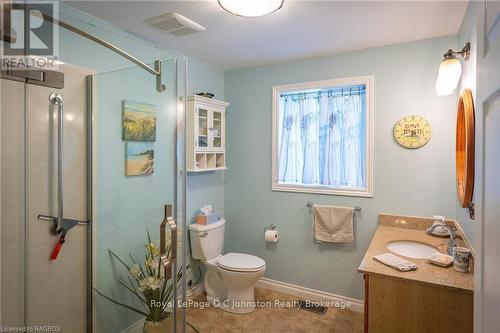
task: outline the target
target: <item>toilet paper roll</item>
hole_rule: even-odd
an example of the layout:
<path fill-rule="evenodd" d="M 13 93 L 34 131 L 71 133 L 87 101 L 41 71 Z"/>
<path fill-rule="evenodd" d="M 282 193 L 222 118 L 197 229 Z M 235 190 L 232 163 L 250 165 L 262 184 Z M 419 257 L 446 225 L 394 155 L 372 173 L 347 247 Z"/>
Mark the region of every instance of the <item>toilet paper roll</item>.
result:
<path fill-rule="evenodd" d="M 265 241 L 270 242 L 277 242 L 279 237 L 279 235 L 277 230 L 269 230 L 265 231 Z"/>

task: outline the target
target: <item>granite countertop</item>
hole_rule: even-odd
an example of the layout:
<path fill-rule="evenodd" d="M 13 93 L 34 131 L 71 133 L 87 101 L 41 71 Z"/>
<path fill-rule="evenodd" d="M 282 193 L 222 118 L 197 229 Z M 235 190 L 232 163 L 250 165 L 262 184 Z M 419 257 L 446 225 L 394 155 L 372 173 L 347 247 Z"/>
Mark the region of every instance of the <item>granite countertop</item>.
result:
<path fill-rule="evenodd" d="M 406 258 L 418 265 L 417 271 L 402 272 L 376 261 L 373 256 L 388 252 L 391 252 L 386 247 L 389 242 L 399 240 L 410 240 L 425 243 L 433 246 L 439 249 L 442 253 L 446 253 L 449 238 L 435 237 L 427 234 L 424 230 L 433 223 L 433 219 L 402 216 L 388 215 L 383 214 L 379 216 L 379 225 L 360 265 L 358 271 L 362 273 L 383 275 L 415 282 L 429 284 L 446 288 L 453 288 L 473 292 L 473 274 L 458 272 L 453 269 L 453 265 L 445 268 L 429 263 L 426 259 Z M 458 226 L 458 233 L 457 241 L 459 246 L 464 246 L 470 248 L 467 241 L 458 225 L 455 221 L 447 220 L 446 223 Z"/>

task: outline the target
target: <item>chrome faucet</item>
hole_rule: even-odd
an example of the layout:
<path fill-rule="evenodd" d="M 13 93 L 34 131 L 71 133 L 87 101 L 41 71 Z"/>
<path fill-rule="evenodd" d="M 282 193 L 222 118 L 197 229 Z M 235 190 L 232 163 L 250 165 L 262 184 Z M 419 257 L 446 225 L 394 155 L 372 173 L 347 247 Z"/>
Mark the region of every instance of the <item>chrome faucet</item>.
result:
<path fill-rule="evenodd" d="M 451 227 L 444 223 L 435 223 L 430 227 L 426 229 L 427 234 L 432 234 L 433 231 L 438 227 L 443 227 L 448 230 L 450 237 L 450 239 L 448 243 L 448 250 L 447 248 L 448 255 L 453 256 L 453 248 L 457 246 L 456 237 L 456 229 L 453 227 Z"/>

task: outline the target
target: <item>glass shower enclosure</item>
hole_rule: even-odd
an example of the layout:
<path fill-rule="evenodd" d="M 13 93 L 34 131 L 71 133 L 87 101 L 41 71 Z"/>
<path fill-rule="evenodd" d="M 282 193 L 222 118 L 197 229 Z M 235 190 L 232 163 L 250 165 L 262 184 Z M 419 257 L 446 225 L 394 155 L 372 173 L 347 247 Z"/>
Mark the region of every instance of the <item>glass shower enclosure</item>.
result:
<path fill-rule="evenodd" d="M 183 59 L 162 61 L 161 66 L 167 89 L 159 93 L 151 85 L 151 76 L 137 67 L 93 75 L 91 80 L 93 113 L 93 198 L 93 278 L 95 319 L 93 324 L 95 332 L 120 332 L 134 325 L 142 329 L 145 314 L 153 314 L 160 306 L 172 315 L 159 325 L 175 327 L 176 332 L 183 332 L 182 308 L 177 308 L 176 298 L 182 299 L 182 286 L 185 269 L 181 236 L 183 227 L 184 179 L 183 126 L 184 80 L 185 64 Z M 180 281 L 172 284 L 178 274 Z M 175 253 L 180 254 L 176 261 Z M 168 290 L 173 285 L 177 286 Z"/>
<path fill-rule="evenodd" d="M 187 233 L 185 229 L 186 195 L 184 111 L 185 105 L 187 61 L 183 56 L 148 64 L 131 65 L 119 70 L 105 71 L 62 62 L 57 71 L 40 74 L 37 70 L 27 73 L 1 70 L 0 75 L 0 181 L 0 237 L 0 324 L 2 328 L 25 328 L 29 330 L 39 326 L 55 331 L 75 333 L 94 332 L 143 332 L 154 318 L 168 332 L 185 332 L 185 308 L 178 306 L 186 297 L 186 273 Z M 39 82 L 30 78 L 32 73 L 43 79 Z M 79 31 L 79 35 L 91 40 L 86 32 Z M 118 51 L 117 58 L 129 58 Z M 117 53 L 110 45 L 98 43 Z M 161 68 L 161 75 L 151 75 Z M 56 78 L 49 83 L 43 78 Z"/>

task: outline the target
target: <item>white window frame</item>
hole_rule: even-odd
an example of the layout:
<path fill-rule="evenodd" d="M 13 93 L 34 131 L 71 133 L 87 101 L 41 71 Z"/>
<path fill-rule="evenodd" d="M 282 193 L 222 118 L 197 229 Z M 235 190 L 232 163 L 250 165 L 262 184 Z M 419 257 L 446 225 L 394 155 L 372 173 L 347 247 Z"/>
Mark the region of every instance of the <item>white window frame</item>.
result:
<path fill-rule="evenodd" d="M 345 78 L 281 85 L 277 85 L 273 86 L 272 108 L 272 191 L 278 191 L 308 193 L 363 197 L 373 197 L 373 168 L 374 136 L 374 76 L 360 76 Z M 278 167 L 279 140 L 278 136 L 279 130 L 279 106 L 280 94 L 295 91 L 314 89 L 324 89 L 363 84 L 366 86 L 366 160 L 365 166 L 366 184 L 366 188 L 344 187 L 324 185 L 311 185 L 289 184 L 279 183 L 277 179 Z"/>

